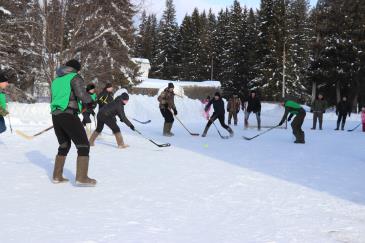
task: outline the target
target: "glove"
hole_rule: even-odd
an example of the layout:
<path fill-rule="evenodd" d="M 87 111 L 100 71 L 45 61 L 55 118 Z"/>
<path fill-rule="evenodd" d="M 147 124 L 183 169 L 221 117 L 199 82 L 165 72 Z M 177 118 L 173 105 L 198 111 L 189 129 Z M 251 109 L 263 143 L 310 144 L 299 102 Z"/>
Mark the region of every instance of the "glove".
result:
<path fill-rule="evenodd" d="M 310 113 L 313 113 L 313 110 L 311 108 Z"/>
<path fill-rule="evenodd" d="M 0 116 L 5 116 L 9 114 L 10 113 L 6 110 L 0 107 Z"/>
<path fill-rule="evenodd" d="M 176 116 L 178 113 L 175 107 L 173 110 L 174 115 Z"/>
<path fill-rule="evenodd" d="M 135 129 L 134 125 L 131 125 L 130 128 L 131 130 L 135 131 Z"/>
<path fill-rule="evenodd" d="M 292 117 L 289 117 L 287 120 L 288 122 L 291 121 Z"/>

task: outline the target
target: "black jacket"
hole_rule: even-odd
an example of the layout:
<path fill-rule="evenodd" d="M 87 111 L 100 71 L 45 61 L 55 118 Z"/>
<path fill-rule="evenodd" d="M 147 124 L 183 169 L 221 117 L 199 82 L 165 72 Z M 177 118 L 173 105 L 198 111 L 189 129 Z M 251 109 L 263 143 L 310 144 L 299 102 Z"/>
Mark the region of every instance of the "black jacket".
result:
<path fill-rule="evenodd" d="M 99 106 L 99 110 L 100 109 L 107 104 L 111 103 L 114 99 L 113 97 L 113 93 L 109 92 L 105 89 L 98 95 L 97 100 Z"/>
<path fill-rule="evenodd" d="M 132 126 L 132 124 L 128 119 L 125 114 L 124 109 L 124 104 L 121 97 L 120 96 L 115 99 L 115 100 L 108 104 L 103 106 L 103 108 L 99 110 L 98 117 L 99 117 L 104 120 L 107 119 L 112 118 L 112 119 L 116 116 L 117 116 L 121 119 L 119 120 L 123 122 L 128 126 Z"/>
<path fill-rule="evenodd" d="M 213 100 L 212 98 L 206 106 L 205 108 L 206 112 L 212 104 L 213 105 L 214 111 L 217 115 L 223 115 L 225 114 L 225 110 L 224 103 L 222 98 L 220 98 L 217 100 L 216 101 L 213 97 Z"/>
<path fill-rule="evenodd" d="M 249 97 L 247 101 L 247 112 L 255 112 L 253 113 L 261 112 L 261 102 L 259 98 L 257 97 L 254 98 L 250 97 Z"/>
<path fill-rule="evenodd" d="M 65 111 L 57 110 L 52 113 L 53 115 L 57 115 L 63 113 L 68 113 L 73 114 L 77 113 L 78 109 L 78 100 L 79 100 L 84 104 L 87 106 L 91 106 L 93 102 L 90 95 L 86 92 L 85 84 L 84 81 L 81 76 L 77 74 L 71 81 L 71 92 L 67 109 Z M 66 67 L 62 67 L 57 70 L 57 77 L 61 77 L 70 73 L 77 72 L 71 67 L 64 66 Z"/>
<path fill-rule="evenodd" d="M 336 114 L 347 115 L 347 114 L 350 115 L 351 113 L 352 108 L 350 103 L 347 101 L 341 101 L 337 104 L 336 109 Z"/>

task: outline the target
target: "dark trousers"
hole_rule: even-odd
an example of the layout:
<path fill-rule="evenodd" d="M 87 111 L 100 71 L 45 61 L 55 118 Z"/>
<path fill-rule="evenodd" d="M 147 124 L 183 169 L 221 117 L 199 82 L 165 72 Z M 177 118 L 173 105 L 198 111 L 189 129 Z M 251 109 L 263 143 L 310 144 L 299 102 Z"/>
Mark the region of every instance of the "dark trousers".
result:
<path fill-rule="evenodd" d="M 66 113 L 64 113 L 57 115 L 52 115 L 52 119 L 55 133 L 59 143 L 58 154 L 60 156 L 67 156 L 68 153 L 71 147 L 71 140 L 75 144 L 79 156 L 89 156 L 89 152 L 90 148 L 88 139 L 84 128 L 78 116 Z"/>
<path fill-rule="evenodd" d="M 344 128 L 346 121 L 347 114 L 339 114 L 338 116 L 337 125 L 337 129 L 339 129 L 341 123 L 341 129 L 345 129 Z"/>
<path fill-rule="evenodd" d="M 82 114 L 83 118 L 82 122 L 85 127 L 87 125 L 85 124 L 89 124 L 92 123 L 90 117 L 90 113 L 86 112 L 83 112 Z"/>
<path fill-rule="evenodd" d="M 260 130 L 261 127 L 261 123 L 260 112 L 254 112 L 254 113 L 256 116 L 257 121 L 257 125 Z M 246 110 L 245 115 L 245 123 L 247 127 L 248 125 L 248 120 L 250 116 L 251 112 L 247 112 Z"/>
<path fill-rule="evenodd" d="M 305 110 L 298 113 L 300 114 L 298 114 L 296 115 L 292 123 L 291 124 L 294 136 L 296 137 L 296 141 L 299 142 L 304 142 L 305 140 L 305 135 L 303 129 L 302 131 L 302 127 L 306 114 Z"/>
<path fill-rule="evenodd" d="M 174 118 L 173 114 L 169 109 L 165 108 L 161 108 L 160 110 L 163 117 L 164 117 L 165 121 L 165 123 L 172 123 L 174 122 Z"/>
<path fill-rule="evenodd" d="M 207 124 L 207 127 L 210 127 L 213 122 L 217 119 L 218 119 L 220 123 L 223 128 L 228 129 L 229 127 L 229 126 L 225 124 L 225 118 L 224 114 L 220 115 L 219 115 L 215 113 L 213 113 L 209 120 Z"/>
<path fill-rule="evenodd" d="M 316 128 L 317 120 L 319 120 L 319 129 L 322 129 L 323 117 L 323 112 L 313 112 L 313 127 L 311 127 L 315 129 Z"/>
<path fill-rule="evenodd" d="M 0 133 L 2 133 L 6 131 L 6 126 L 5 121 L 3 116 L 0 116 Z"/>
<path fill-rule="evenodd" d="M 115 117 L 106 117 L 99 114 L 97 116 L 97 125 L 96 132 L 101 133 L 104 127 L 104 125 L 106 125 L 112 130 L 113 134 L 120 133 L 120 129 L 118 125 L 117 126 L 117 121 Z"/>
<path fill-rule="evenodd" d="M 232 118 L 233 116 L 234 121 L 234 125 L 237 125 L 238 121 L 238 116 L 237 118 L 238 113 L 234 111 L 235 112 L 229 112 L 228 119 L 228 123 L 230 126 Z"/>

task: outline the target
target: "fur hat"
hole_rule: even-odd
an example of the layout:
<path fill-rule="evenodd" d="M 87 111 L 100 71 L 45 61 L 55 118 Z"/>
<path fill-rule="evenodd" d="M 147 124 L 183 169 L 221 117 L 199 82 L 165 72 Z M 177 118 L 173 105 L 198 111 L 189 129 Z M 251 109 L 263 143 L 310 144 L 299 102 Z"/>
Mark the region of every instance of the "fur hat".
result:
<path fill-rule="evenodd" d="M 170 82 L 169 84 L 168 82 L 168 88 L 174 88 L 174 84 Z"/>
<path fill-rule="evenodd" d="M 0 83 L 4 82 L 8 82 L 8 79 L 6 77 L 4 72 L 0 72 Z"/>

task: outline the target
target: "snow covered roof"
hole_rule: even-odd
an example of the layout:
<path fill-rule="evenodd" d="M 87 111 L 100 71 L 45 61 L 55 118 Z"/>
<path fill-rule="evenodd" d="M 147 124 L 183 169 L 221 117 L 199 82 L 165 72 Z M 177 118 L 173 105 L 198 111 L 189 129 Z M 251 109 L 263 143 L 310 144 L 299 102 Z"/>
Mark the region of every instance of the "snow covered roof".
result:
<path fill-rule="evenodd" d="M 148 59 L 140 58 L 132 58 L 132 61 L 139 64 L 150 64 L 150 61 Z"/>
<path fill-rule="evenodd" d="M 5 9 L 4 7 L 0 6 L 0 11 L 4 13 L 4 14 L 11 15 L 11 12 Z"/>

